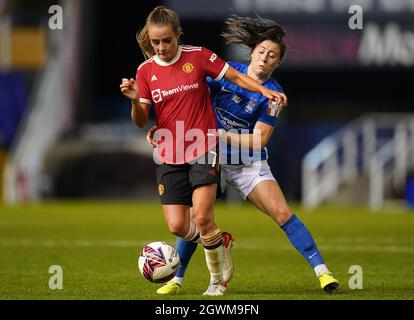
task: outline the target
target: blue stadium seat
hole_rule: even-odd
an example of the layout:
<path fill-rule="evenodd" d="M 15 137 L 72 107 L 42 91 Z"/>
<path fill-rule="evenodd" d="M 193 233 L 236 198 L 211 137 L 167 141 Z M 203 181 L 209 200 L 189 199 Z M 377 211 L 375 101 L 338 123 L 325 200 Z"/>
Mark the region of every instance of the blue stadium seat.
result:
<path fill-rule="evenodd" d="M 19 122 L 26 106 L 28 94 L 24 79 L 24 75 L 20 72 L 0 72 L 0 147 L 7 149 L 10 147 Z"/>

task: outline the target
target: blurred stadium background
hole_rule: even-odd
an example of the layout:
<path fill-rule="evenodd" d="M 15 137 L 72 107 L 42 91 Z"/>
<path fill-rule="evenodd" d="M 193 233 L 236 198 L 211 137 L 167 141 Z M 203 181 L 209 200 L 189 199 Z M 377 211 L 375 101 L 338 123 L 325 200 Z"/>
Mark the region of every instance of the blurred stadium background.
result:
<path fill-rule="evenodd" d="M 287 32 L 288 53 L 275 76 L 289 97 L 289 106 L 281 116 L 278 128 L 269 145 L 271 167 L 288 200 L 313 210 L 323 204 L 357 206 L 368 212 L 404 213 L 408 226 L 413 226 L 410 214 L 414 207 L 414 110 L 412 85 L 414 77 L 414 4 L 408 0 L 366 0 L 362 1 L 334 0 L 319 1 L 257 0 L 206 0 L 127 1 L 119 5 L 113 1 L 81 0 L 54 1 L 0 0 L 0 170 L 1 211 L 10 213 L 10 205 L 67 200 L 109 200 L 157 201 L 152 151 L 145 142 L 146 129 L 137 129 L 130 120 L 130 103 L 118 92 L 121 77 L 134 77 L 137 66 L 144 60 L 135 40 L 135 33 L 142 27 L 149 12 L 157 5 L 163 4 L 178 12 L 184 30 L 183 43 L 208 47 L 227 60 L 248 61 L 248 52 L 236 46 L 227 46 L 219 35 L 224 29 L 224 21 L 230 14 L 247 15 L 259 14 L 280 23 Z M 351 30 L 348 23 L 352 15 L 347 11 L 354 3 L 363 7 L 363 30 Z M 49 21 L 56 12 L 48 12 L 52 4 L 63 7 L 63 29 L 49 29 Z M 236 192 L 229 189 L 224 200 L 231 202 L 241 201 Z M 406 236 L 409 258 L 414 243 L 407 230 Z M 4 215 L 5 221 L 11 217 Z"/>
<path fill-rule="evenodd" d="M 385 200 L 402 200 L 413 205 L 413 107 L 411 86 L 414 73 L 414 9 L 411 1 L 286 1 L 282 0 L 164 1 L 129 2 L 122 6 L 92 0 L 83 2 L 76 0 L 63 2 L 64 25 L 62 30 L 49 30 L 48 23 L 53 14 L 48 11 L 55 1 L 2 0 L 1 5 L 1 26 L 0 59 L 1 64 L 0 121 L 1 171 L 3 175 L 3 199 L 10 203 L 59 198 L 111 198 L 156 199 L 151 151 L 145 144 L 143 137 L 146 131 L 135 129 L 129 118 L 130 104 L 119 94 L 118 83 L 123 76 L 134 76 L 136 68 L 144 59 L 135 42 L 135 33 L 143 24 L 147 15 L 154 6 L 165 3 L 180 15 L 184 31 L 183 42 L 208 47 L 229 60 L 247 61 L 248 52 L 235 46 L 226 46 L 219 34 L 224 28 L 224 19 L 231 14 L 252 15 L 256 13 L 279 22 L 287 31 L 288 53 L 276 76 L 290 98 L 290 105 L 281 118 L 278 130 L 269 145 L 271 166 L 287 197 L 312 207 L 324 201 L 360 202 L 378 210 Z M 352 4 L 360 4 L 364 10 L 362 30 L 351 30 L 347 24 L 352 15 L 347 11 Z M 228 199 L 238 199 L 230 191 Z"/>

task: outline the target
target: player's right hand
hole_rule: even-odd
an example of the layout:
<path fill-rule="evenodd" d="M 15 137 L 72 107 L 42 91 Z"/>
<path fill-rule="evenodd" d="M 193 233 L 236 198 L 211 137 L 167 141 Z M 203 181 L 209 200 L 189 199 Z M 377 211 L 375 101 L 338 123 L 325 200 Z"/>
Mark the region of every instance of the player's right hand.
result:
<path fill-rule="evenodd" d="M 126 97 L 131 100 L 136 100 L 138 97 L 138 89 L 134 78 L 129 79 L 123 78 L 120 87 L 121 93 Z"/>
<path fill-rule="evenodd" d="M 265 87 L 264 90 L 264 92 L 262 92 L 263 95 L 273 101 L 276 101 L 276 104 L 279 106 L 287 106 L 288 104 L 288 100 L 287 96 L 283 93 L 277 91 L 271 90 Z"/>
<path fill-rule="evenodd" d="M 154 126 L 149 129 L 147 134 L 146 139 L 148 143 L 152 148 L 156 148 L 158 145 L 156 141 L 154 140 L 154 136 L 156 129 L 157 131 L 157 126 Z"/>

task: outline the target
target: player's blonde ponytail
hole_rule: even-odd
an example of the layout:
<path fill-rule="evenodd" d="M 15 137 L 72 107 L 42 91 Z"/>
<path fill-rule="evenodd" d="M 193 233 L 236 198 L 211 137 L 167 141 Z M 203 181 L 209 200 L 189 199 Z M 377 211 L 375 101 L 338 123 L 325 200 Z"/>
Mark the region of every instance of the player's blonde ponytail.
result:
<path fill-rule="evenodd" d="M 148 59 L 155 54 L 150 41 L 148 33 L 148 27 L 150 24 L 161 25 L 170 25 L 174 33 L 179 37 L 181 36 L 182 32 L 182 28 L 180 24 L 179 19 L 177 15 L 174 11 L 167 8 L 163 6 L 158 6 L 152 10 L 148 16 L 146 21 L 146 25 L 137 33 L 136 38 L 141 49 Z"/>
<path fill-rule="evenodd" d="M 156 54 L 155 53 L 153 49 L 149 38 L 147 25 L 145 25 L 138 33 L 137 31 L 136 38 L 138 43 L 140 47 L 142 52 L 146 58 L 149 58 Z"/>

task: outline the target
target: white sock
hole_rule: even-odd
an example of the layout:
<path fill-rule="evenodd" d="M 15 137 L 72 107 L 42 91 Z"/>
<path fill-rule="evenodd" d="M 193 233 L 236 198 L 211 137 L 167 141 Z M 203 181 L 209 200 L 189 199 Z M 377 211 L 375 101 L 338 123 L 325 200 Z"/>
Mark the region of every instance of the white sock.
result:
<path fill-rule="evenodd" d="M 184 278 L 180 277 L 175 276 L 172 280 L 172 281 L 178 283 L 181 287 L 182 285 L 183 279 Z"/>
<path fill-rule="evenodd" d="M 210 272 L 210 283 L 221 283 L 223 280 L 222 262 L 223 260 L 223 244 L 219 247 L 214 249 L 208 250 L 210 249 L 204 249 L 206 258 L 207 265 Z"/>
<path fill-rule="evenodd" d="M 210 283 L 221 283 L 223 280 L 223 272 L 222 267 L 224 251 L 222 234 L 219 228 L 215 227 L 217 228 L 205 235 L 201 235 L 201 240 L 203 244 L 205 253 L 206 261 L 208 268 L 210 272 Z"/>
<path fill-rule="evenodd" d="M 195 221 L 192 219 L 190 219 L 189 226 L 189 230 L 186 236 L 183 237 L 184 240 L 188 241 L 199 242 L 200 240 L 200 235 L 198 230 L 197 229 Z"/>
<path fill-rule="evenodd" d="M 314 269 L 315 272 L 317 277 L 321 276 L 320 275 L 320 274 L 329 272 L 329 271 L 325 264 L 319 264 L 321 265 L 317 265 Z"/>

